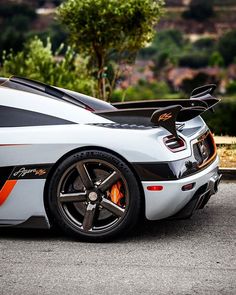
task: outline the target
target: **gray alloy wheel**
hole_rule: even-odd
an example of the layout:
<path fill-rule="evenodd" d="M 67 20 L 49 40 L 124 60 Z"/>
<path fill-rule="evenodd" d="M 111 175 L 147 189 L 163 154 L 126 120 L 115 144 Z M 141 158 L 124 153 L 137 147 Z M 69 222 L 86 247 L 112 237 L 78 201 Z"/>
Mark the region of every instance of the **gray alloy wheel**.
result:
<path fill-rule="evenodd" d="M 121 232 L 125 232 L 135 224 L 138 217 L 140 205 L 140 196 L 137 181 L 130 169 L 125 163 L 116 157 L 106 152 L 98 151 L 88 151 L 77 153 L 71 156 L 59 165 L 52 178 L 49 187 L 49 204 L 50 210 L 57 224 L 68 233 L 78 237 L 83 240 L 89 240 L 104 239 L 115 236 Z"/>

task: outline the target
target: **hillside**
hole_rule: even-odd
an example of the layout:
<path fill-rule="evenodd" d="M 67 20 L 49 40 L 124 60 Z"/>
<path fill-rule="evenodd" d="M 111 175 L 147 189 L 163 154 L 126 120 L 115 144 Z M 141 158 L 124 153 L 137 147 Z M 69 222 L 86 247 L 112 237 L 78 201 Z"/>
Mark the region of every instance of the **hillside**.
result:
<path fill-rule="evenodd" d="M 236 0 L 231 0 L 227 1 L 214 1 L 218 3 L 214 6 L 213 11 L 213 15 L 205 20 L 199 21 L 192 19 L 187 19 L 183 17 L 183 13 L 189 8 L 185 5 L 167 6 L 166 13 L 162 18 L 158 26 L 158 30 L 168 29 L 172 28 L 177 29 L 188 35 L 192 36 L 193 39 L 198 37 L 195 35 L 206 35 L 216 37 L 220 36 L 227 31 L 234 29 L 236 29 Z M 169 0 L 169 4 L 179 2 L 187 2 L 185 1 Z"/>
<path fill-rule="evenodd" d="M 158 30 L 175 28 L 190 36 L 194 40 L 199 38 L 198 35 L 204 35 L 217 37 L 228 31 L 236 28 L 236 0 L 211 0 L 214 4 L 213 10 L 214 10 L 213 16 L 208 18 L 205 20 L 198 21 L 193 19 L 187 19 L 183 17 L 184 12 L 188 10 L 191 0 L 166 0 L 166 10 L 165 14 L 158 25 Z M 48 26 L 54 22 L 54 14 L 53 12 L 58 5 L 63 1 L 61 0 L 0 0 L 0 7 L 6 5 L 14 3 L 28 5 L 37 12 L 37 19 L 32 24 L 32 29 L 38 31 L 42 31 L 46 30 Z M 193 0 L 202 2 L 204 0 Z"/>

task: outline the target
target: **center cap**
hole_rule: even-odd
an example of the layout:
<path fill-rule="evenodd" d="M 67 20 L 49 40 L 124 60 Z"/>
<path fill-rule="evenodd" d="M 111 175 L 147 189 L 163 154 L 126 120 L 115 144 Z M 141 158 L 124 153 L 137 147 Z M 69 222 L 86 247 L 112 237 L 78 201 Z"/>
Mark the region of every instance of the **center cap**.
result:
<path fill-rule="evenodd" d="M 89 196 L 89 200 L 92 201 L 96 201 L 98 198 L 98 196 L 96 192 L 90 192 L 88 198 Z"/>

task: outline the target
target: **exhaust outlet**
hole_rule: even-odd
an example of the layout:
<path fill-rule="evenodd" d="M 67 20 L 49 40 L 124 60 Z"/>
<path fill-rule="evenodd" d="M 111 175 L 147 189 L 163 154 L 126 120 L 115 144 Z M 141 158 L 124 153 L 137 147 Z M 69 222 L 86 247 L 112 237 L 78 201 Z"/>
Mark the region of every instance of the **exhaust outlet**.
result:
<path fill-rule="evenodd" d="M 209 182 L 208 188 L 210 189 L 211 195 L 217 193 L 219 184 L 221 180 L 222 174 L 220 175 L 216 178 L 217 177 L 212 177 Z"/>
<path fill-rule="evenodd" d="M 222 174 L 220 174 L 218 179 L 217 180 L 215 184 L 215 188 L 213 189 L 215 189 L 215 193 L 218 192 L 218 187 L 220 183 L 222 176 Z"/>

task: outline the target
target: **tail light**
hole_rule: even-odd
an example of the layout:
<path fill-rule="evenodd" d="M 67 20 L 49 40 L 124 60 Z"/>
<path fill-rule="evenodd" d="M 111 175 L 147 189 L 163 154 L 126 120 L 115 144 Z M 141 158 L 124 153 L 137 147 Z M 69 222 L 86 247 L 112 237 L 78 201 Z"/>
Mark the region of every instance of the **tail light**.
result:
<path fill-rule="evenodd" d="M 152 191 L 162 191 L 163 190 L 163 186 L 159 185 L 158 186 L 156 185 L 152 186 L 147 186 L 147 190 Z"/>
<path fill-rule="evenodd" d="M 173 151 L 171 152 L 176 152 L 181 151 L 185 149 L 186 149 L 186 145 L 185 141 L 181 137 L 177 138 L 172 135 L 168 136 L 163 139 L 165 144 L 169 150 Z"/>
<path fill-rule="evenodd" d="M 194 182 L 195 183 L 190 183 L 183 186 L 182 187 L 182 191 L 187 191 L 193 189 L 196 183 Z"/>

